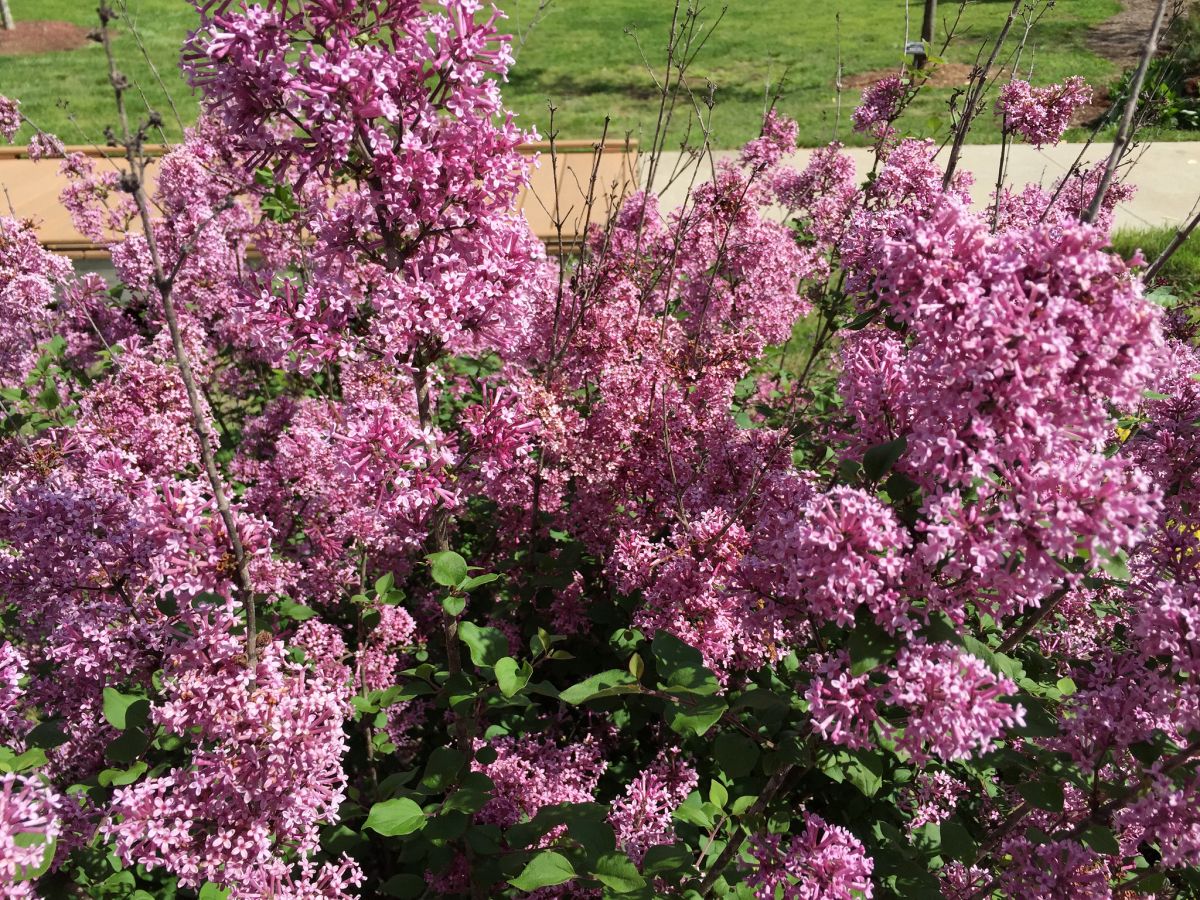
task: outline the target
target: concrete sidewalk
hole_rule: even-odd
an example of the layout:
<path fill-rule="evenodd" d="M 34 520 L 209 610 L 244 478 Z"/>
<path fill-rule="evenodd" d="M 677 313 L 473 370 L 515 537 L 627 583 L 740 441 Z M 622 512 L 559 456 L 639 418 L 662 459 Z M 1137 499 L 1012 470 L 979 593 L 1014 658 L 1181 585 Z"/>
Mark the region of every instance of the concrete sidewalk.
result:
<path fill-rule="evenodd" d="M 1137 148 L 1131 156 L 1136 161 L 1127 170 L 1126 180 L 1139 188 L 1129 203 L 1118 206 L 1115 219 L 1116 228 L 1138 228 L 1150 226 L 1176 226 L 1190 218 L 1200 196 L 1200 141 L 1150 143 Z M 1016 145 L 1010 148 L 1006 184 L 1019 187 L 1031 183 L 1049 185 L 1066 173 L 1084 148 L 1083 144 L 1064 144 L 1039 150 L 1027 145 Z M 975 174 L 972 196 L 977 206 L 986 204 L 995 187 L 1000 155 L 1000 145 L 967 145 L 962 152 L 959 170 Z M 683 201 L 688 180 L 685 176 L 662 193 L 662 208 L 675 208 Z M 870 170 L 874 155 L 869 148 L 849 148 L 847 152 L 854 161 L 860 177 Z M 1085 164 L 1104 161 L 1111 150 L 1111 144 L 1094 144 L 1084 153 Z M 681 153 L 666 153 L 659 173 L 671 173 L 679 162 Z M 791 158 L 792 165 L 803 169 L 813 150 L 799 150 Z M 718 151 L 713 155 L 718 159 L 737 157 L 737 151 Z M 661 174 L 656 180 L 661 184 L 667 179 Z M 938 159 L 943 163 L 947 154 L 945 150 Z"/>

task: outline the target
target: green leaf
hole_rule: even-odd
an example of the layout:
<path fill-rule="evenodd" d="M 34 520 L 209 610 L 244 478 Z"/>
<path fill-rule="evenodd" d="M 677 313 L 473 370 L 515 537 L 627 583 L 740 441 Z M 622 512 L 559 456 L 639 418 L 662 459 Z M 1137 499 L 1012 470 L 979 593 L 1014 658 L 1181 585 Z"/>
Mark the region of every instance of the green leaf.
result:
<path fill-rule="evenodd" d="M 758 798 L 754 795 L 746 795 L 738 797 L 734 800 L 730 808 L 730 813 L 734 816 L 741 816 L 747 812 L 754 804 Z"/>
<path fill-rule="evenodd" d="M 973 861 L 976 857 L 978 852 L 976 843 L 966 828 L 957 821 L 949 820 L 941 822 L 941 853 L 946 856 L 959 861 Z"/>
<path fill-rule="evenodd" d="M 646 882 L 626 854 L 619 852 L 605 853 L 598 859 L 592 868 L 591 874 L 600 882 L 618 894 L 629 893 L 645 888 Z"/>
<path fill-rule="evenodd" d="M 1092 825 L 1082 833 L 1082 839 L 1085 844 L 1100 854 L 1114 856 L 1119 855 L 1120 849 L 1118 842 L 1112 829 L 1097 825 Z"/>
<path fill-rule="evenodd" d="M 1106 552 L 1101 552 L 1101 569 L 1110 577 L 1118 581 L 1127 582 L 1132 578 L 1128 565 L 1128 557 L 1124 551 L 1118 551 L 1114 553 Z"/>
<path fill-rule="evenodd" d="M 455 588 L 459 587 L 465 580 L 468 574 L 468 567 L 463 557 L 454 551 L 445 551 L 433 554 L 427 557 L 431 564 L 431 572 L 433 580 L 440 585 Z"/>
<path fill-rule="evenodd" d="M 1077 689 L 1075 682 L 1070 677 L 1065 677 L 1058 680 L 1056 685 L 1060 693 L 1063 697 L 1068 697 L 1074 694 Z"/>
<path fill-rule="evenodd" d="M 872 447 L 865 452 L 863 459 L 863 468 L 866 475 L 871 481 L 878 481 L 891 470 L 907 449 L 907 438 L 903 436 L 892 441 Z"/>
<path fill-rule="evenodd" d="M 442 606 L 446 613 L 452 617 L 457 618 L 464 610 L 467 602 L 465 597 L 456 595 L 448 595 L 441 600 Z"/>
<path fill-rule="evenodd" d="M 286 598 L 279 602 L 278 607 L 280 615 L 291 620 L 299 622 L 305 621 L 317 615 L 315 611 L 309 607 Z"/>
<path fill-rule="evenodd" d="M 854 319 L 844 326 L 846 330 L 860 330 L 864 328 L 880 315 L 882 307 L 876 307 L 860 314 Z"/>
<path fill-rule="evenodd" d="M 508 642 L 503 632 L 495 628 L 478 626 L 471 622 L 461 622 L 458 626 L 458 636 L 469 648 L 472 661 L 479 668 L 492 667 L 508 653 Z"/>
<path fill-rule="evenodd" d="M 864 751 L 857 751 L 850 754 L 844 765 L 844 771 L 847 779 L 867 797 L 872 797 L 879 791 L 883 784 L 883 777 L 884 766 L 882 756 L 878 754 Z"/>
<path fill-rule="evenodd" d="M 680 871 L 690 868 L 694 861 L 687 847 L 681 844 L 654 846 L 648 849 L 642 862 L 643 870 L 646 874 L 653 874 Z"/>
<path fill-rule="evenodd" d="M 229 890 L 221 887 L 211 882 L 206 882 L 201 888 L 199 892 L 199 900 L 226 900 L 229 895 Z"/>
<path fill-rule="evenodd" d="M 628 669 L 631 675 L 636 679 L 640 681 L 645 672 L 645 663 L 640 654 L 634 652 L 629 659 L 628 665 Z"/>
<path fill-rule="evenodd" d="M 702 736 L 718 721 L 729 707 L 721 698 L 711 697 L 701 697 L 686 704 L 673 705 L 670 709 L 670 727 L 675 731 L 686 736 L 691 735 Z"/>
<path fill-rule="evenodd" d="M 31 832 L 20 832 L 13 835 L 12 840 L 16 847 L 26 849 L 39 846 L 43 848 L 42 858 L 36 866 L 16 866 L 16 882 L 22 882 L 38 879 L 48 871 L 54 859 L 56 848 L 56 841 L 47 837 L 45 833 Z"/>
<path fill-rule="evenodd" d="M 513 658 L 507 656 L 497 661 L 494 668 L 497 682 L 503 695 L 510 698 L 521 692 L 528 683 L 533 671 L 531 666 L 526 663 L 518 664 Z"/>
<path fill-rule="evenodd" d="M 462 582 L 460 586 L 461 590 L 469 591 L 486 584 L 496 581 L 501 576 L 493 573 L 487 573 L 469 578 Z"/>
<path fill-rule="evenodd" d="M 519 876 L 509 881 L 511 885 L 524 892 L 530 892 L 543 887 L 557 886 L 576 878 L 576 873 L 568 859 L 555 851 L 541 851 L 526 864 Z"/>
<path fill-rule="evenodd" d="M 426 817 L 420 806 L 409 798 L 394 798 L 377 803 L 372 806 L 363 829 L 371 829 L 384 836 L 397 836 L 410 834 L 424 827 Z"/>
<path fill-rule="evenodd" d="M 709 798 L 710 802 L 719 809 L 723 809 L 729 798 L 728 791 L 725 786 L 718 781 L 713 780 L 710 785 Z"/>
<path fill-rule="evenodd" d="M 467 761 L 463 754 L 449 747 L 435 747 L 431 753 L 420 783 L 422 788 L 433 793 L 444 791 L 454 782 Z"/>
<path fill-rule="evenodd" d="M 143 761 L 139 761 L 126 770 L 112 769 L 106 769 L 99 774 L 98 779 L 99 784 L 103 786 L 124 786 L 133 783 L 148 769 L 148 764 Z"/>
<path fill-rule="evenodd" d="M 443 812 L 460 812 L 472 814 L 483 808 L 491 798 L 495 787 L 494 782 L 482 772 L 470 772 L 464 776 L 457 790 L 447 798 L 442 807 Z"/>
<path fill-rule="evenodd" d="M 17 773 L 36 768 L 46 764 L 47 758 L 45 750 L 39 747 L 33 747 L 18 755 L 6 748 L 0 748 L 0 772 L 9 773 L 13 772 Z"/>
<path fill-rule="evenodd" d="M 380 886 L 380 891 L 386 896 L 404 898 L 404 900 L 413 900 L 422 896 L 428 889 L 428 885 L 424 879 L 416 875 L 408 874 L 399 874 L 390 878 Z"/>
<path fill-rule="evenodd" d="M 705 666 L 700 652 L 667 632 L 661 630 L 652 641 L 651 648 L 657 663 L 658 676 L 662 687 L 668 690 L 702 694 L 713 694 L 720 690 L 720 685 L 714 673 Z"/>
<path fill-rule="evenodd" d="M 34 727 L 26 736 L 25 741 L 28 746 L 50 749 L 60 746 L 70 740 L 69 736 L 60 729 L 58 721 L 52 720 L 47 720 Z"/>
<path fill-rule="evenodd" d="M 391 573 L 387 573 L 379 578 L 374 585 L 375 593 L 377 597 L 382 597 L 389 593 L 394 588 L 394 577 Z"/>
<path fill-rule="evenodd" d="M 718 735 L 714 743 L 714 754 L 717 762 L 724 774 L 735 779 L 749 774 L 755 768 L 761 751 L 756 743 L 744 735 L 726 732 Z"/>
<path fill-rule="evenodd" d="M 595 699 L 622 694 L 642 692 L 642 688 L 626 670 L 610 670 L 595 675 L 564 690 L 560 695 L 560 699 L 569 705 L 578 705 Z"/>
<path fill-rule="evenodd" d="M 1019 794 L 1034 807 L 1051 812 L 1062 812 L 1064 803 L 1064 796 L 1062 784 L 1054 781 L 1027 781 L 1019 783 L 1016 787 Z"/>
<path fill-rule="evenodd" d="M 131 764 L 148 748 L 150 741 L 147 735 L 136 729 L 130 729 L 108 744 L 105 750 L 106 758 L 114 763 L 123 764 Z"/>
<path fill-rule="evenodd" d="M 140 709 L 134 709 L 135 705 L 140 703 L 145 705 L 145 713 L 149 713 L 149 704 L 145 697 L 140 695 L 126 695 L 110 687 L 104 687 L 103 692 L 103 714 L 108 723 L 119 730 L 125 731 L 127 725 L 137 721 Z M 134 710 L 134 715 L 130 715 L 130 710 Z"/>
<path fill-rule="evenodd" d="M 698 792 L 693 792 L 685 800 L 673 813 L 674 819 L 706 829 L 712 828 L 716 822 L 705 808 Z"/>
<path fill-rule="evenodd" d="M 865 623 L 854 628 L 847 639 L 847 648 L 852 662 L 851 674 L 857 676 L 874 669 L 895 655 L 897 648 L 896 641 L 881 628 L 873 623 Z"/>

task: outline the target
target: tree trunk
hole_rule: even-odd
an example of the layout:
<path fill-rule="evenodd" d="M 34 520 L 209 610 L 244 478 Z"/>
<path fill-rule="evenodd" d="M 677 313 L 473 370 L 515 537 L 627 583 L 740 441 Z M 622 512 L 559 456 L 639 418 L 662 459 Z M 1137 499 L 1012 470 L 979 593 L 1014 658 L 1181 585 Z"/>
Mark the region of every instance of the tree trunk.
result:
<path fill-rule="evenodd" d="M 15 24 L 9 6 L 9 0 L 0 0 L 0 26 L 5 30 L 14 30 Z"/>
<path fill-rule="evenodd" d="M 937 5 L 937 0 L 925 0 L 921 35 L 921 39 L 925 45 L 926 53 L 919 55 L 916 60 L 917 68 L 924 68 L 928 51 L 932 44 L 934 33 Z"/>

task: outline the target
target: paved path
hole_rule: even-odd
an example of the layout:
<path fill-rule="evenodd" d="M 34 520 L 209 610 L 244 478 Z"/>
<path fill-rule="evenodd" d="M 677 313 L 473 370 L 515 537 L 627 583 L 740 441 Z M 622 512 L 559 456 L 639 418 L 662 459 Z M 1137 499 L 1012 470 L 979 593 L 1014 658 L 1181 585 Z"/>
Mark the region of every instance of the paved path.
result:
<path fill-rule="evenodd" d="M 1200 197 L 1200 141 L 1149 144 L 1134 151 L 1136 159 L 1127 180 L 1139 188 L 1132 201 L 1117 207 L 1116 227 L 1174 226 L 1188 219 Z M 1030 182 L 1049 185 L 1068 171 L 1085 145 L 1065 144 L 1041 150 L 1025 145 L 1010 147 L 1007 184 L 1019 186 Z M 998 145 L 968 145 L 963 150 L 960 169 L 973 172 L 977 177 L 971 194 L 978 205 L 986 203 L 995 186 L 1000 149 Z M 873 153 L 867 148 L 850 148 L 848 152 L 854 160 L 860 175 L 870 170 Z M 681 179 L 663 194 L 663 208 L 673 208 L 682 201 L 686 179 Z M 1106 160 L 1112 144 L 1094 144 L 1084 155 L 1085 163 Z M 801 149 L 792 158 L 793 165 L 804 166 L 813 151 Z M 671 171 L 680 157 L 676 154 L 667 154 L 660 171 Z M 736 156 L 734 150 L 716 153 L 718 159 Z"/>

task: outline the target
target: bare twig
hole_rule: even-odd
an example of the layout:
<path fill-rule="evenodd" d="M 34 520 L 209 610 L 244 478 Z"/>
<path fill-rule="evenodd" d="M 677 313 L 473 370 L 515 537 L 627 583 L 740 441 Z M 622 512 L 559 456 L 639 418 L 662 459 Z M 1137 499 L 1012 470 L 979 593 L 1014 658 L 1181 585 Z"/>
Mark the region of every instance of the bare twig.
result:
<path fill-rule="evenodd" d="M 1132 79 L 1121 122 L 1100 182 L 1083 219 L 1087 223 L 1095 222 L 1132 136 L 1134 119 L 1139 105 L 1141 92 L 1147 71 L 1157 49 L 1162 26 L 1170 0 L 1159 0 L 1155 10 L 1140 61 Z"/>
<path fill-rule="evenodd" d="M 1171 241 L 1155 260 L 1146 269 L 1143 276 L 1146 283 L 1150 283 L 1179 249 L 1183 246 L 1200 223 L 1200 210 L 1182 227 L 1178 229 Z"/>
<path fill-rule="evenodd" d="M 976 66 L 972 73 L 970 86 L 967 90 L 966 99 L 962 113 L 956 125 L 946 170 L 943 179 L 943 189 L 948 189 L 953 182 L 960 156 L 972 123 L 982 105 L 983 96 L 988 84 L 988 77 L 1011 30 L 1025 0 L 1014 0 L 1003 26 L 995 41 L 988 59 L 984 64 Z"/>
<path fill-rule="evenodd" d="M 164 266 L 156 237 L 145 186 L 145 175 L 148 161 L 143 149 L 143 128 L 135 133 L 131 127 L 124 97 L 130 83 L 118 69 L 112 46 L 109 24 L 115 16 L 108 0 L 99 0 L 100 34 L 108 65 L 108 79 L 113 90 L 124 152 L 130 170 L 122 177 L 122 186 L 133 198 L 138 210 L 154 272 L 155 284 L 160 296 L 175 358 L 188 400 L 192 426 L 197 438 L 201 460 L 234 558 L 235 586 L 246 616 L 246 666 L 253 672 L 257 663 L 257 641 L 256 604 L 249 572 L 249 562 L 213 451 L 214 437 L 205 415 L 199 387 L 184 345 L 173 293 L 177 265 L 169 276 Z"/>
<path fill-rule="evenodd" d="M 510 50 L 514 63 L 524 48 L 530 36 L 545 16 L 553 0 L 538 0 L 538 5 L 528 24 L 522 30 L 519 18 L 520 5 L 518 3 L 516 13 L 517 17 L 517 34 Z"/>

